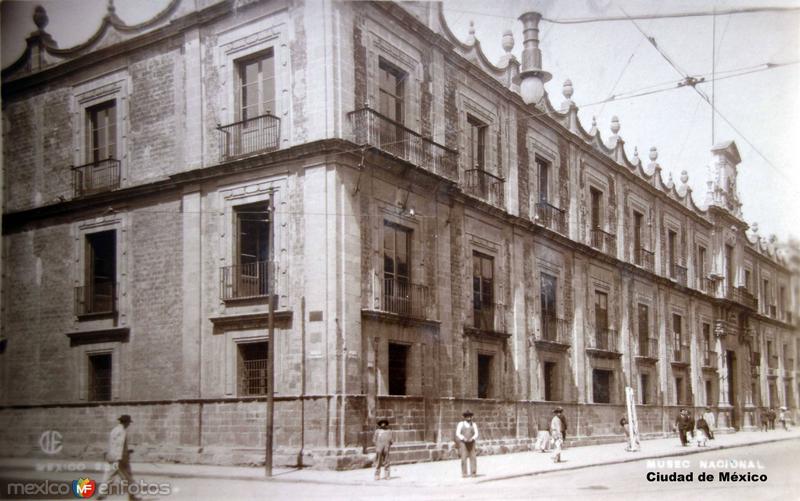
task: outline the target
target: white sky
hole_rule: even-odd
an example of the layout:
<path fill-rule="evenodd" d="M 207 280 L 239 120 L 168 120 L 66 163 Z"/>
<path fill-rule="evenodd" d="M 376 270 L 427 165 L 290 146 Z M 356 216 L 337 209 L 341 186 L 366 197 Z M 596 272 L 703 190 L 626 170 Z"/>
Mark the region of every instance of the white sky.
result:
<path fill-rule="evenodd" d="M 735 139 L 742 157 L 738 182 L 746 222 L 758 221 L 761 235 L 777 234 L 783 242 L 788 235 L 800 236 L 800 169 L 793 157 L 799 152 L 795 145 L 800 141 L 800 64 L 718 81 L 715 87 L 717 109 L 743 134 L 744 138 L 718 117 L 716 121 L 716 141 Z M 555 107 L 560 106 L 562 82 L 570 77 L 575 90 L 572 98 L 579 106 L 603 100 L 610 95 L 667 82 L 677 82 L 681 77 L 656 51 L 630 21 L 567 25 L 544 22 L 539 26 L 544 69 L 553 74 L 553 80 L 545 86 Z M 650 146 L 656 145 L 665 177 L 670 171 L 677 182 L 683 169 L 688 171 L 697 204 L 704 205 L 711 136 L 711 108 L 690 88 L 683 88 L 623 101 L 582 107 L 578 115 L 587 130 L 594 114 L 604 137 L 608 137 L 611 116 L 618 115 L 629 158 L 637 145 L 641 159 L 647 163 Z M 569 0 L 551 1 L 494 0 L 446 0 L 445 14 L 452 31 L 463 40 L 467 38 L 470 19 L 475 23 L 476 35 L 491 62 L 502 56 L 501 37 L 504 30 L 512 29 L 516 43 L 513 52 L 519 60 L 522 48 L 521 24 L 516 17 L 528 10 L 538 10 L 551 19 L 622 15 L 621 8 L 631 15 L 761 6 L 800 6 L 800 0 L 726 0 L 664 0 L 657 2 L 630 0 Z M 717 71 L 800 60 L 800 13 L 760 13 L 716 17 Z M 2 2 L 2 67 L 7 66 L 22 53 L 25 38 L 35 27 L 30 17 L 36 4 L 45 6 L 51 21 L 46 29 L 63 48 L 83 42 L 97 29 L 105 12 L 105 0 L 43 0 L 36 2 L 10 0 Z M 637 21 L 678 66 L 691 75 L 711 73 L 712 17 Z M 115 0 L 117 14 L 130 24 L 144 21 L 167 5 L 169 0 Z M 710 95 L 711 83 L 697 86 Z M 748 141 L 770 161 L 765 161 Z"/>

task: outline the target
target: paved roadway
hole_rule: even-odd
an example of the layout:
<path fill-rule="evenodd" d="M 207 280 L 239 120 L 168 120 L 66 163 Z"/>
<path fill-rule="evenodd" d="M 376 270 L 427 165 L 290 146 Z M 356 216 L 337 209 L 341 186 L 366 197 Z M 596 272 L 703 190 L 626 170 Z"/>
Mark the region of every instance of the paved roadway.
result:
<path fill-rule="evenodd" d="M 800 499 L 800 440 L 788 441 L 715 451 L 674 458 L 688 463 L 689 468 L 673 469 L 660 464 L 656 468 L 649 467 L 646 460 L 635 462 L 586 468 L 558 473 L 550 473 L 482 483 L 467 483 L 462 486 L 429 488 L 394 485 L 392 481 L 371 482 L 361 486 L 343 486 L 273 481 L 224 480 L 201 478 L 170 478 L 146 477 L 145 481 L 170 482 L 173 493 L 167 496 L 144 496 L 148 501 L 245 499 L 250 500 L 287 500 L 387 499 L 466 500 L 489 499 L 551 499 L 561 501 L 565 499 L 625 501 L 640 499 L 654 500 L 669 499 L 714 501 L 719 500 L 729 501 L 757 499 L 761 501 Z M 733 459 L 757 462 L 764 468 L 732 469 L 702 469 L 699 461 L 715 461 Z M 646 477 L 649 472 L 668 474 L 674 471 L 694 474 L 693 483 L 649 482 Z M 719 482 L 719 471 L 768 475 L 766 483 L 736 482 Z M 715 482 L 699 482 L 698 477 L 704 470 L 715 475 Z M 55 474 L 54 478 L 70 480 L 69 474 Z M 580 448 L 568 450 L 567 456 L 580 453 Z M 4 497 L 6 482 L 0 481 Z M 121 495 L 107 499 L 125 499 Z M 365 476 L 370 476 L 369 470 L 364 470 Z"/>

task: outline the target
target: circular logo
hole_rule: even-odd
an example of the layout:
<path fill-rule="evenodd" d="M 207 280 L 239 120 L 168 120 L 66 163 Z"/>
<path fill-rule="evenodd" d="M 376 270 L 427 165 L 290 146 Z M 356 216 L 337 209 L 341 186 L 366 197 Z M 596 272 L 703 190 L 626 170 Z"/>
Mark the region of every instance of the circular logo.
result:
<path fill-rule="evenodd" d="M 97 486 L 95 481 L 88 478 L 82 478 L 73 481 L 72 486 L 72 490 L 74 495 L 79 498 L 88 498 L 92 496 L 96 491 Z"/>
<path fill-rule="evenodd" d="M 52 455 L 60 453 L 63 447 L 63 442 L 61 433 L 55 430 L 47 430 L 40 435 L 39 444 L 41 449 L 45 454 Z"/>

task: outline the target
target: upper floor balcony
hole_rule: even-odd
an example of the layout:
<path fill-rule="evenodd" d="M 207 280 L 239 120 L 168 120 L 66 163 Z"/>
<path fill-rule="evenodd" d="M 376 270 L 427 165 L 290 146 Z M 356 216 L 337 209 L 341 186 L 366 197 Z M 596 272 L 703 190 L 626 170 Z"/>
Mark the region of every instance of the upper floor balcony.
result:
<path fill-rule="evenodd" d="M 366 107 L 349 113 L 352 122 L 355 136 L 355 142 L 360 145 L 368 145 L 402 160 L 406 161 L 435 174 L 455 182 L 458 180 L 458 153 L 423 136 L 409 129 L 402 124 L 389 118 L 370 108 Z"/>
<path fill-rule="evenodd" d="M 274 266 L 268 261 L 261 261 L 237 265 L 220 267 L 220 297 L 223 301 L 249 299 L 266 298 L 271 287 L 270 282 L 273 277 Z"/>
<path fill-rule="evenodd" d="M 465 172 L 464 186 L 464 191 L 469 194 L 485 201 L 495 206 L 503 207 L 504 179 L 482 169 L 470 169 Z"/>
<path fill-rule="evenodd" d="M 273 151 L 278 149 L 280 144 L 280 118 L 270 114 L 263 115 L 226 125 L 218 125 L 217 129 L 220 134 L 220 161 L 226 161 L 249 155 Z"/>
<path fill-rule="evenodd" d="M 563 210 L 548 203 L 543 201 L 535 204 L 535 221 L 551 230 L 552 230 L 561 234 L 566 234 L 567 225 L 566 224 L 566 212 Z"/>
<path fill-rule="evenodd" d="M 670 263 L 670 278 L 674 279 L 680 284 L 687 287 L 687 275 L 688 271 L 686 267 L 676 262 L 672 262 L 674 263 Z"/>
<path fill-rule="evenodd" d="M 75 313 L 77 317 L 95 316 L 112 315 L 117 312 L 117 302 L 116 298 L 117 284 L 111 281 L 95 281 L 95 282 L 84 286 L 76 287 L 75 292 Z"/>
<path fill-rule="evenodd" d="M 713 293 L 714 287 L 713 288 L 714 281 L 706 277 L 697 277 L 697 289 L 703 292 L 708 293 Z"/>
<path fill-rule="evenodd" d="M 634 250 L 634 264 L 642 267 L 652 272 L 654 271 L 655 253 L 648 250 L 642 247 Z"/>
<path fill-rule="evenodd" d="M 590 241 L 592 247 L 599 250 L 604 253 L 612 255 L 616 255 L 616 235 L 607 232 L 599 228 L 592 228 L 590 231 Z"/>
<path fill-rule="evenodd" d="M 686 364 L 690 363 L 690 350 L 688 345 L 673 345 L 671 352 L 671 363 Z"/>
<path fill-rule="evenodd" d="M 473 304 L 471 325 L 468 325 L 469 328 L 486 333 L 499 333 L 506 334 L 507 330 L 504 305 L 492 302 L 491 303 L 474 301 Z"/>
<path fill-rule="evenodd" d="M 740 286 L 738 287 L 729 287 L 725 288 L 725 298 L 754 310 L 756 310 L 758 305 L 758 300 L 744 287 Z"/>
<path fill-rule="evenodd" d="M 619 352 L 618 343 L 618 334 L 616 330 L 607 328 L 601 328 L 597 327 L 594 332 L 589 335 L 588 344 L 588 348 L 598 350 L 610 352 Z"/>
<path fill-rule="evenodd" d="M 718 363 L 717 352 L 709 350 L 703 352 L 702 357 L 702 367 L 717 369 Z"/>
<path fill-rule="evenodd" d="M 641 337 L 636 344 L 637 351 L 636 352 L 636 356 L 644 358 L 658 359 L 658 339 L 655 338 Z"/>
<path fill-rule="evenodd" d="M 427 319 L 433 318 L 431 311 L 432 304 L 430 290 L 427 286 L 419 284 L 415 284 L 399 278 L 393 277 L 386 277 L 383 282 L 383 291 L 381 306 L 381 312 L 394 314 L 404 318 Z"/>
<path fill-rule="evenodd" d="M 120 184 L 121 170 L 121 161 L 113 158 L 100 160 L 76 167 L 72 167 L 74 196 L 79 197 L 101 192 L 113 190 L 119 188 Z"/>
<path fill-rule="evenodd" d="M 537 342 L 542 341 L 548 343 L 553 343 L 563 345 L 570 345 L 572 336 L 571 324 L 566 320 L 558 318 L 553 315 L 543 315 L 540 320 L 540 328 L 536 340 Z"/>

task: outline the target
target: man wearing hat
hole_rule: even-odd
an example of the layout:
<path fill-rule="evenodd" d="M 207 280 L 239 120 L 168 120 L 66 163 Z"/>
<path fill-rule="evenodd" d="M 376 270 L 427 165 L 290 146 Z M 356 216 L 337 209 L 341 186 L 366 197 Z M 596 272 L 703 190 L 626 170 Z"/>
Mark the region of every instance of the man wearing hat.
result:
<path fill-rule="evenodd" d="M 377 421 L 378 427 L 375 431 L 373 441 L 376 449 L 375 468 L 375 481 L 380 480 L 380 472 L 382 465 L 386 471 L 384 477 L 387 481 L 390 477 L 390 459 L 389 454 L 392 443 L 392 432 L 388 429 L 389 421 L 386 419 L 381 419 Z"/>
<path fill-rule="evenodd" d="M 561 452 L 563 441 L 563 425 L 560 416 L 562 409 L 558 407 L 553 410 L 553 416 L 551 420 L 550 429 L 553 445 L 553 449 L 552 458 L 553 462 L 561 462 Z"/>
<path fill-rule="evenodd" d="M 469 469 L 472 477 L 477 476 L 477 464 L 476 457 L 477 453 L 476 446 L 476 441 L 479 435 L 477 426 L 473 421 L 473 413 L 468 410 L 462 413 L 464 420 L 458 423 L 456 431 L 456 437 L 458 441 L 461 460 L 462 477 L 467 477 L 468 472 L 467 467 L 467 458 L 469 458 Z"/>
<path fill-rule="evenodd" d="M 137 497 L 130 493 L 130 487 L 134 482 L 132 475 L 129 459 L 130 450 L 128 449 L 127 436 L 127 429 L 132 422 L 130 415 L 124 414 L 118 418 L 119 424 L 114 427 L 110 433 L 109 440 L 108 451 L 106 455 L 106 460 L 110 463 L 110 467 L 106 472 L 103 480 L 100 486 L 98 500 L 104 499 L 108 494 L 108 489 L 110 481 L 117 475 L 127 484 L 129 500 L 137 500 Z"/>

